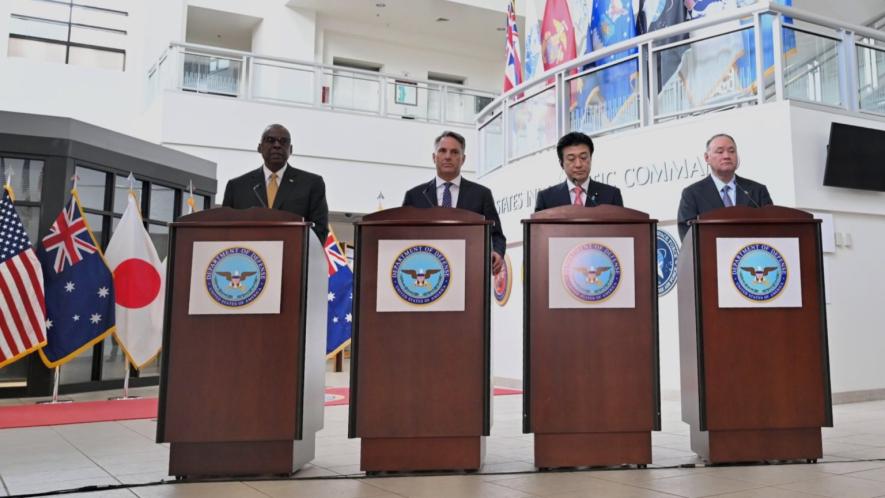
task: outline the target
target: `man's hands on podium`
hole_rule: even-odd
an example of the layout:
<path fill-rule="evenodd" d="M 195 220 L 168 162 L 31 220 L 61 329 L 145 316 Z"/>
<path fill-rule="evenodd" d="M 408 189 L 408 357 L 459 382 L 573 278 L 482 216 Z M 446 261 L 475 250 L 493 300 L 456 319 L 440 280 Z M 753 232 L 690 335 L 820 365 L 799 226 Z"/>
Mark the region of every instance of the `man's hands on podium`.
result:
<path fill-rule="evenodd" d="M 492 257 L 491 259 L 493 275 L 497 275 L 501 271 L 503 267 L 504 261 L 503 257 L 499 253 L 492 251 Z"/>

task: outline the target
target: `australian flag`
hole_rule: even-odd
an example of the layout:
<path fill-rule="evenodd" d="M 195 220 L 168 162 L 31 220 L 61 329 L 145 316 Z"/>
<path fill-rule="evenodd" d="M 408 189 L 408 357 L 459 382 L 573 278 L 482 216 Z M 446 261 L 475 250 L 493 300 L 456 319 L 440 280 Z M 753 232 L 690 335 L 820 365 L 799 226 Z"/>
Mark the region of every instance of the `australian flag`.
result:
<path fill-rule="evenodd" d="M 347 260 L 334 233 L 330 230 L 324 246 L 328 264 L 329 278 L 327 337 L 326 355 L 336 354 L 348 345 L 351 337 L 353 316 L 353 272 L 347 264 Z"/>
<path fill-rule="evenodd" d="M 47 367 L 54 367 L 65 363 L 104 338 L 115 329 L 115 302 L 112 273 L 105 262 L 81 209 L 76 191 L 72 191 L 71 198 L 38 246 L 37 256 L 42 267 L 45 289 L 47 344 L 39 353 Z"/>
<path fill-rule="evenodd" d="M 594 0 L 591 21 L 588 27 L 585 52 L 589 53 L 631 38 L 636 35 L 636 27 L 631 0 Z M 596 73 L 597 78 L 588 78 L 578 102 L 580 108 L 585 105 L 594 88 L 599 88 L 599 94 L 605 104 L 605 113 L 608 120 L 612 121 L 634 92 L 636 78 L 638 74 L 638 61 L 634 59 L 610 67 Z M 626 57 L 636 53 L 636 49 L 632 48 L 606 57 L 595 62 L 593 66 L 601 66 Z"/>

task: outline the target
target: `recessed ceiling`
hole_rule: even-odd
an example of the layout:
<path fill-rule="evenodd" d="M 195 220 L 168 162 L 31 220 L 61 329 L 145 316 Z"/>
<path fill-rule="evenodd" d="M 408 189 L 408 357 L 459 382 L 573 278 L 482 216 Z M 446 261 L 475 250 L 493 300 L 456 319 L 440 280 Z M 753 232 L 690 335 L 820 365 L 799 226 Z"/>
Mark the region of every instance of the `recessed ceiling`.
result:
<path fill-rule="evenodd" d="M 252 35 L 256 26 L 261 22 L 260 18 L 245 15 L 193 6 L 188 6 L 187 13 L 186 42 L 208 45 L 244 51 L 251 51 Z"/>

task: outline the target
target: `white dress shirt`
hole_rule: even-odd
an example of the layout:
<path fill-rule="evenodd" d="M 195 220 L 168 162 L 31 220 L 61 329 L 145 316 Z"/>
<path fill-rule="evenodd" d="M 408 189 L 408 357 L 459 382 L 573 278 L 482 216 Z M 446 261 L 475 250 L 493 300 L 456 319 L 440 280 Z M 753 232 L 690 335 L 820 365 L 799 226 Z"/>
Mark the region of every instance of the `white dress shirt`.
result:
<path fill-rule="evenodd" d="M 461 180 L 461 175 L 459 175 L 449 182 L 451 183 L 450 190 L 452 201 L 452 207 L 457 207 L 457 204 Z M 436 184 L 437 206 L 443 206 L 443 196 L 445 189 L 445 183 L 447 182 L 438 176 L 436 178 Z"/>
<path fill-rule="evenodd" d="M 736 206 L 736 186 L 735 177 L 733 176 L 730 182 L 727 183 L 718 178 L 714 173 L 710 175 L 716 186 L 717 191 L 720 198 L 722 197 L 722 188 L 727 185 L 730 186 L 728 193 L 732 206 Z"/>
<path fill-rule="evenodd" d="M 287 163 L 276 172 L 277 178 L 277 185 L 280 186 L 282 182 L 282 179 L 288 167 Z M 275 173 L 269 169 L 266 165 L 262 166 L 265 178 L 265 183 L 266 187 L 269 184 L 271 175 Z"/>

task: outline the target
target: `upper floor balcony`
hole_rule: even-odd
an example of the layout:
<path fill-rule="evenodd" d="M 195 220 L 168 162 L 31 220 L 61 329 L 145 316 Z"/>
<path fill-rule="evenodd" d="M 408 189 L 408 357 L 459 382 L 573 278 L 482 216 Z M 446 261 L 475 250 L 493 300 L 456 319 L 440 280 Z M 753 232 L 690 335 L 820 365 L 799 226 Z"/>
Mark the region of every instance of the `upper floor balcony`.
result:
<path fill-rule="evenodd" d="M 373 71 L 287 59 L 201 45 L 173 42 L 148 72 L 148 103 L 164 90 L 174 90 L 222 96 L 251 101 L 293 106 L 304 106 L 319 109 L 443 124 L 449 126 L 473 127 L 479 112 L 495 99 L 495 94 L 442 82 L 410 78 Z"/>
<path fill-rule="evenodd" d="M 476 119 L 480 145 L 479 175 L 554 146 L 559 137 L 572 130 L 595 136 L 738 107 L 787 100 L 798 101 L 844 112 L 885 119 L 885 33 L 877 28 L 883 24 L 882 16 L 863 26 L 856 25 L 765 1 L 746 7 L 664 28 L 593 52 L 559 66 L 495 99 Z M 616 53 L 624 55 L 607 63 Z"/>

